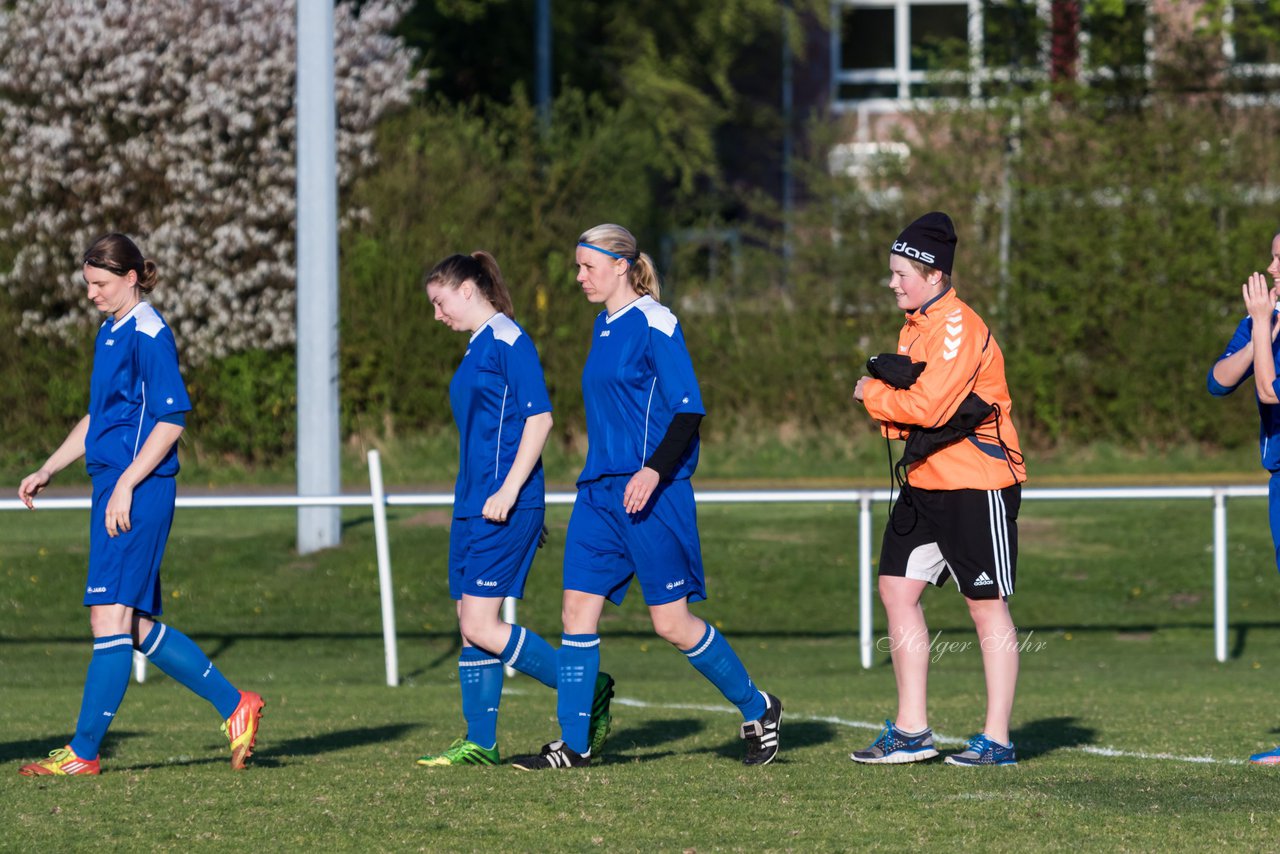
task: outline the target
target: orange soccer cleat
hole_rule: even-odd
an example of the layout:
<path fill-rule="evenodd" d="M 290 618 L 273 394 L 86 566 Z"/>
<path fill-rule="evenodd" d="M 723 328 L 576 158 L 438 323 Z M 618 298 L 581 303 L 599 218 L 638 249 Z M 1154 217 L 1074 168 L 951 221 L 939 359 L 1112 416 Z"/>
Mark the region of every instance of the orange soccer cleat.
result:
<path fill-rule="evenodd" d="M 242 691 L 240 695 L 240 701 L 234 712 L 222 725 L 222 731 L 229 739 L 231 750 L 231 766 L 233 770 L 243 770 L 247 759 L 251 756 L 259 726 L 260 719 L 263 713 L 264 702 L 260 695 L 254 692 Z"/>
<path fill-rule="evenodd" d="M 77 756 L 71 748 L 67 746 L 50 752 L 48 758 L 22 766 L 18 772 L 25 776 L 39 776 L 100 775 L 99 759 L 86 760 Z"/>

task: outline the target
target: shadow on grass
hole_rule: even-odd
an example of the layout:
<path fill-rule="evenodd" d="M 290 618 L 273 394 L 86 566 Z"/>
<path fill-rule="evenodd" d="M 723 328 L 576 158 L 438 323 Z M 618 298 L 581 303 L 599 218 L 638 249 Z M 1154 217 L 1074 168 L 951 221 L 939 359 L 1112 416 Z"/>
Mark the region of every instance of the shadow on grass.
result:
<path fill-rule="evenodd" d="M 372 515 L 366 515 L 342 520 L 341 525 L 342 532 L 346 533 L 350 530 L 372 524 L 374 520 Z M 390 515 L 388 515 L 388 522 L 393 521 Z"/>
<path fill-rule="evenodd" d="M 354 728 L 278 742 L 273 740 L 268 748 L 261 748 L 255 752 L 253 762 L 264 765 L 276 761 L 272 757 L 282 758 L 317 755 L 337 752 L 376 743 L 399 740 L 413 730 L 420 728 L 420 724 L 390 724 L 376 727 Z"/>
<path fill-rule="evenodd" d="M 796 722 L 787 722 L 785 716 L 786 710 L 784 706 L 784 716 L 781 734 L 781 744 L 783 748 L 795 748 L 816 746 L 834 742 L 837 737 L 837 730 L 834 725 L 826 722 L 801 720 Z"/>
<path fill-rule="evenodd" d="M 784 705 L 784 718 L 780 729 L 779 750 L 775 763 L 785 763 L 787 750 L 824 745 L 837 740 L 837 729 L 833 724 L 823 721 L 801 720 L 789 723 L 786 718 L 786 710 Z M 741 761 L 746 751 L 745 743 L 739 737 L 704 752 L 712 752 L 720 756 Z"/>
<path fill-rule="evenodd" d="M 678 718 L 674 719 L 650 720 L 636 726 L 629 726 L 615 731 L 610 737 L 608 746 L 613 749 L 633 750 L 655 747 L 695 735 L 705 729 L 705 722 L 692 718 Z"/>
<path fill-rule="evenodd" d="M 607 746 L 605 751 L 599 759 L 593 759 L 592 766 L 607 766 L 646 763 L 669 758 L 678 755 L 676 751 L 666 750 L 652 753 L 638 754 L 621 754 L 609 753 Z"/>
<path fill-rule="evenodd" d="M 402 675 L 402 680 L 412 680 L 428 672 L 457 659 L 461 649 L 461 637 L 455 631 L 452 635 L 454 641 L 448 648 L 431 660 L 419 667 Z"/>
<path fill-rule="evenodd" d="M 187 768 L 199 766 L 229 766 L 228 756 L 199 758 L 187 757 L 174 758 L 170 760 L 147 762 L 125 766 L 113 767 L 103 770 L 120 771 L 148 771 L 166 768 Z M 271 760 L 259 761 L 256 753 L 248 762 L 249 767 L 259 766 L 264 767 L 281 767 L 281 763 Z"/>
<path fill-rule="evenodd" d="M 1010 734 L 1016 748 L 1018 761 L 1036 758 L 1060 749 L 1095 743 L 1097 734 L 1096 730 L 1078 724 L 1075 717 L 1064 716 L 1036 720 L 1013 729 Z"/>
<path fill-rule="evenodd" d="M 650 762 L 676 756 L 678 751 L 668 750 L 640 753 L 636 752 L 660 746 L 696 735 L 705 728 L 705 722 L 692 718 L 674 718 L 648 721 L 640 725 L 617 729 L 610 737 L 601 756 L 592 763 L 603 766 Z"/>
<path fill-rule="evenodd" d="M 45 758 L 50 751 L 65 746 L 70 740 L 70 734 L 64 733 L 37 739 L 30 739 L 0 743 L 0 763 L 23 760 L 31 761 Z M 99 758 L 104 760 L 112 757 L 117 743 L 126 739 L 141 737 L 148 734 L 140 731 L 121 730 L 110 732 L 101 745 Z"/>

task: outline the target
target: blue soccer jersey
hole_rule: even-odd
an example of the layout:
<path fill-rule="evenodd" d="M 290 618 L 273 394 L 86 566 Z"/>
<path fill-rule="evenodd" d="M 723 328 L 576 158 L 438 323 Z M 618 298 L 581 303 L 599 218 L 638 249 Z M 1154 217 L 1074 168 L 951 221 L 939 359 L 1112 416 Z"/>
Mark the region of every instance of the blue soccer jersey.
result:
<path fill-rule="evenodd" d="M 96 340 L 90 390 L 89 425 L 85 448 L 86 467 L 93 478 L 109 472 L 122 472 L 132 463 L 158 421 L 183 423 L 191 405 L 179 368 L 176 342 L 170 329 L 149 303 L 140 302 L 120 321 L 109 318 L 103 322 Z M 176 443 L 153 471 L 156 475 L 173 477 L 179 470 Z"/>
<path fill-rule="evenodd" d="M 468 348 L 449 385 L 450 403 L 460 437 L 460 463 L 455 489 L 454 517 L 462 518 L 480 515 L 486 500 L 501 487 L 513 463 L 522 437 L 525 418 L 552 410 L 537 350 L 528 335 L 516 322 L 500 312 L 472 335 Z M 540 459 L 520 491 L 514 508 L 544 506 L 544 477 Z"/>
<path fill-rule="evenodd" d="M 673 312 L 646 294 L 612 315 L 602 312 L 595 321 L 591 348 L 581 377 L 589 442 L 587 461 L 577 483 L 584 484 L 606 476 L 629 475 L 640 470 L 664 438 L 674 416 L 679 413 L 705 414 L 698 384 L 680 326 Z M 691 478 L 697 464 L 699 444 L 696 436 L 672 473 L 672 480 Z"/>
<path fill-rule="evenodd" d="M 1260 417 L 1259 445 L 1262 467 L 1273 473 L 1280 472 L 1280 404 L 1267 404 L 1258 399 L 1257 403 Z M 1246 315 L 1238 325 L 1232 338 L 1222 354 L 1214 364 L 1248 346 L 1252 337 L 1252 319 Z M 1217 397 L 1228 394 L 1253 377 L 1253 369 L 1251 364 L 1237 383 L 1230 387 L 1223 386 L 1214 377 L 1211 365 L 1207 380 L 1209 392 Z M 1280 338 L 1272 342 L 1273 358 L 1280 367 Z M 1280 393 L 1280 380 L 1276 380 L 1275 390 Z M 1254 389 L 1251 381 L 1250 390 Z"/>

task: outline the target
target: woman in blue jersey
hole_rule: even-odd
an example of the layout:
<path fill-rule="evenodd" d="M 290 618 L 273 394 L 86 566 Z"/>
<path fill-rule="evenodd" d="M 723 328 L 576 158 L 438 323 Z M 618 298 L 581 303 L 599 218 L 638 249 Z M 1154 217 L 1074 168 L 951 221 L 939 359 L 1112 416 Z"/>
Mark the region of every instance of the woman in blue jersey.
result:
<path fill-rule="evenodd" d="M 554 688 L 557 682 L 556 654 L 541 636 L 500 619 L 503 597 L 520 598 L 544 529 L 544 479 L 540 456 L 552 426 L 551 406 L 536 348 L 526 332 L 514 321 L 512 302 L 495 258 L 480 250 L 470 255 L 452 255 L 439 263 L 425 276 L 425 289 L 440 323 L 470 336 L 466 350 L 449 386 L 450 403 L 460 438 L 460 455 L 450 536 L 449 572 L 450 596 L 455 600 L 463 644 L 458 664 L 466 734 L 441 753 L 417 759 L 423 766 L 496 765 L 499 761 L 496 732 L 504 663 Z M 607 708 L 613 682 L 605 675 L 600 688 L 602 712 L 597 726 L 607 735 Z"/>
<path fill-rule="evenodd" d="M 1221 396 L 1231 393 L 1252 374 L 1261 422 L 1260 431 L 1261 462 L 1270 473 L 1269 492 L 1270 525 L 1277 564 L 1280 568 L 1280 384 L 1276 383 L 1280 361 L 1280 345 L 1277 341 L 1280 324 L 1277 320 L 1276 306 L 1280 295 L 1280 232 L 1273 236 L 1270 248 L 1271 260 L 1266 270 L 1271 282 L 1261 273 L 1253 272 L 1242 286 L 1246 316 L 1239 324 L 1225 350 L 1210 370 L 1207 383 L 1211 394 Z M 1252 755 L 1249 760 L 1256 764 L 1280 764 L 1280 746 L 1268 751 Z"/>
<path fill-rule="evenodd" d="M 598 623 L 606 600 L 620 605 L 633 577 L 638 578 L 656 633 L 676 647 L 744 715 L 740 735 L 747 742 L 746 765 L 766 765 L 777 753 L 782 706 L 778 698 L 757 689 L 723 635 L 689 611 L 689 603 L 706 599 L 691 477 L 698 460 L 698 429 L 704 410 L 696 377 L 677 317 L 659 302 L 659 281 L 650 256 L 639 251 L 634 236 L 623 227 L 605 223 L 580 235 L 576 249 L 577 279 L 589 301 L 605 307 L 596 320 L 582 379 L 589 447 L 567 533 L 564 573 L 563 634 L 559 657 L 558 717 L 563 735 L 536 754 L 513 762 L 524 770 L 589 766 L 592 753 L 588 730 L 592 684 L 600 662 Z"/>
<path fill-rule="evenodd" d="M 175 336 L 145 297 L 157 285 L 157 269 L 127 236 L 111 233 L 96 240 L 84 254 L 82 271 L 89 299 L 106 315 L 96 340 L 88 411 L 42 467 L 22 480 L 18 494 L 29 508 L 54 475 L 83 455 L 93 486 L 88 577 L 85 597 L 94 641 L 75 735 L 67 746 L 19 769 L 26 776 L 99 774 L 99 746 L 125 695 L 135 648 L 168 675 L 211 703 L 224 720 L 223 729 L 230 741 L 232 768 L 242 769 L 254 745 L 264 701 L 257 693 L 237 690 L 187 636 L 157 621 L 162 609 L 159 571 L 175 507 L 176 444 L 191 406 L 179 369 Z"/>

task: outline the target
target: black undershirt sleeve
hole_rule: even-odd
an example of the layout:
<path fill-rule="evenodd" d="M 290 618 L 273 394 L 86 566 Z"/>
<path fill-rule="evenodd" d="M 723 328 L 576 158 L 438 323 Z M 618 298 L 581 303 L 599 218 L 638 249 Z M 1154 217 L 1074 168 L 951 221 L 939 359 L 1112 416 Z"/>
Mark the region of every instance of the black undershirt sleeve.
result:
<path fill-rule="evenodd" d="M 664 438 L 644 465 L 658 472 L 663 481 L 670 479 L 679 463 L 697 435 L 703 415 L 696 413 L 677 413 L 673 418 Z"/>

